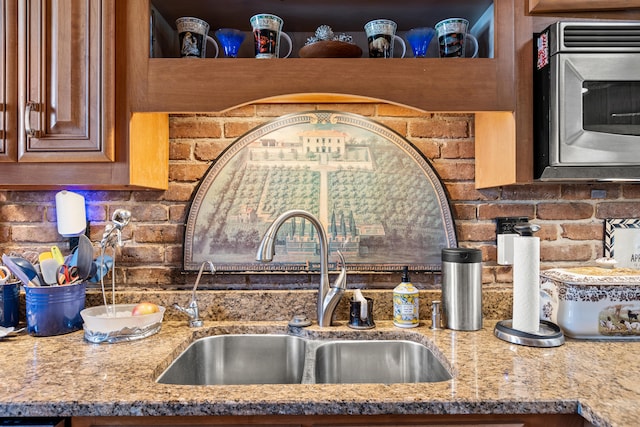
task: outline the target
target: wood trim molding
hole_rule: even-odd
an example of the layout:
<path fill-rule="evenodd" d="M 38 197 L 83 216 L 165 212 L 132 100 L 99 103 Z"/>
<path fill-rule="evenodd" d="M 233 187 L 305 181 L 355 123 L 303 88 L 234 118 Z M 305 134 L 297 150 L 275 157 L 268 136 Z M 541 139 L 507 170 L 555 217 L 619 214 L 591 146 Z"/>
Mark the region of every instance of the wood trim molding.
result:
<path fill-rule="evenodd" d="M 605 1 L 599 0 L 529 0 L 529 13 L 559 12 L 578 12 L 600 10 L 615 10 L 640 9 L 640 0 L 609 0 Z"/>
<path fill-rule="evenodd" d="M 262 415 L 234 416 L 164 416 L 90 417 L 71 417 L 71 427 L 114 427 L 118 426 L 135 427 L 157 426 L 162 427 L 176 426 L 178 427 L 233 426 L 245 427 L 253 425 L 268 427 L 323 427 L 334 426 L 351 427 L 366 426 L 393 427 L 446 427 L 450 426 L 489 427 L 584 427 L 586 421 L 577 414 L 525 414 L 519 415 L 497 414 L 476 414 L 442 415 L 431 414 L 417 415 L 352 415 Z"/>

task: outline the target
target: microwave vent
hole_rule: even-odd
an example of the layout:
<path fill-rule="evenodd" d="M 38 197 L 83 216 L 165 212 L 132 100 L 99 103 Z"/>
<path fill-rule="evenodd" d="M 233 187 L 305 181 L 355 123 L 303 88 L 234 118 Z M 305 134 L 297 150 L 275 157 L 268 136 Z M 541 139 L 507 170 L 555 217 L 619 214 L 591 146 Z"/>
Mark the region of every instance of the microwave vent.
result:
<path fill-rule="evenodd" d="M 563 45 L 567 48 L 585 48 L 608 49 L 616 50 L 629 48 L 635 51 L 640 49 L 640 25 L 619 25 L 614 24 L 610 25 L 568 25 L 563 28 Z"/>

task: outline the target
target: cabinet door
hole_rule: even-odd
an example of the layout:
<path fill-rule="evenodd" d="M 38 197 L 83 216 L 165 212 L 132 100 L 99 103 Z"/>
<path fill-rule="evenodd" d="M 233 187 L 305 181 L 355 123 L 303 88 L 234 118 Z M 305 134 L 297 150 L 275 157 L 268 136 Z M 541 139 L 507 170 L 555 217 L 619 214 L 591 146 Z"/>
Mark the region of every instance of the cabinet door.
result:
<path fill-rule="evenodd" d="M 17 82 L 16 77 L 17 67 L 16 54 L 17 32 L 17 0 L 0 0 L 0 162 L 16 161 L 17 143 L 16 131 L 17 121 L 16 106 L 17 98 Z"/>
<path fill-rule="evenodd" d="M 19 117 L 18 162 L 101 162 L 114 160 L 115 60 L 115 0 L 19 0 Z"/>

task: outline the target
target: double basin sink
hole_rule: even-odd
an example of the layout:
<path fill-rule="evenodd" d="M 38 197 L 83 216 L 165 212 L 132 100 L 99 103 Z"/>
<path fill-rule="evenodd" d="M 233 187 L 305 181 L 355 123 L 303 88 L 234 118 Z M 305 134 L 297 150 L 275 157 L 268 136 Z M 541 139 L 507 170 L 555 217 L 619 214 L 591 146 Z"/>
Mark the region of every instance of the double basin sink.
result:
<path fill-rule="evenodd" d="M 412 341 L 398 340 L 361 340 L 329 341 L 309 339 L 288 335 L 254 334 L 237 334 L 233 335 L 217 335 L 200 338 L 189 345 L 158 378 L 156 382 L 165 384 L 202 385 L 351 383 L 412 383 L 445 381 L 453 378 L 445 366 L 427 346 Z"/>

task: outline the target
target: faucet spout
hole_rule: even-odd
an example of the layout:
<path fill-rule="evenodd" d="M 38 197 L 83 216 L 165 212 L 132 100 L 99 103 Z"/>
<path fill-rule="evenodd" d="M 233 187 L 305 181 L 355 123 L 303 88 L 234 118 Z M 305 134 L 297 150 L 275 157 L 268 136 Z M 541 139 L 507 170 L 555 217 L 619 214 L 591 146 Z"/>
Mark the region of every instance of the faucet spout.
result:
<path fill-rule="evenodd" d="M 199 316 L 199 308 L 197 302 L 197 296 L 196 292 L 202 275 L 203 273 L 204 267 L 208 265 L 212 274 L 215 274 L 216 270 L 212 262 L 210 261 L 204 261 L 201 265 L 192 291 L 191 300 L 189 304 L 186 308 L 182 307 L 176 303 L 174 306 L 177 310 L 186 314 L 189 318 L 189 327 L 201 327 L 203 323 Z"/>
<path fill-rule="evenodd" d="M 318 219 L 307 211 L 295 209 L 285 212 L 278 217 L 274 221 L 267 230 L 257 250 L 256 261 L 271 262 L 275 253 L 275 246 L 276 236 L 281 226 L 288 220 L 294 217 L 301 217 L 312 223 L 312 225 L 316 228 L 320 246 L 320 282 L 317 301 L 317 316 L 319 326 L 324 327 L 330 326 L 335 309 L 346 287 L 346 264 L 341 253 L 338 252 L 341 262 L 341 271 L 336 281 L 335 285 L 331 286 L 328 275 L 328 262 L 329 249 L 327 236 L 324 228 Z"/>

